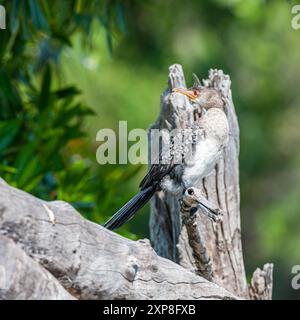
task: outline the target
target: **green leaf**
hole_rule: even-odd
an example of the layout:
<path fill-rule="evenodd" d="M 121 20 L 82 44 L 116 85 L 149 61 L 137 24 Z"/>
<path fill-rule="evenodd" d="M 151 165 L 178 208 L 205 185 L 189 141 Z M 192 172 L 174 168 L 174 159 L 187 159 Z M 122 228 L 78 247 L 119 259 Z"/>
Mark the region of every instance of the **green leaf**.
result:
<path fill-rule="evenodd" d="M 19 22 L 18 17 L 20 6 L 20 0 L 13 0 L 12 3 L 12 8 L 10 14 L 10 29 L 12 33 L 18 32 L 17 31 L 19 27 Z"/>
<path fill-rule="evenodd" d="M 108 49 L 110 54 L 112 55 L 113 53 L 113 48 L 112 35 L 110 29 L 106 29 L 106 40 Z"/>
<path fill-rule="evenodd" d="M 26 190 L 27 192 L 26 186 L 30 185 L 32 183 L 33 179 L 36 179 L 38 175 L 39 176 L 40 176 L 39 165 L 39 161 L 37 157 L 36 157 L 32 159 L 31 159 L 23 169 L 20 173 L 18 179 L 18 183 L 19 187 Z"/>
<path fill-rule="evenodd" d="M 40 174 L 32 178 L 31 176 L 30 178 L 23 187 L 24 191 L 31 192 L 41 181 L 43 177 L 43 176 L 44 175 Z"/>
<path fill-rule="evenodd" d="M 58 99 L 62 99 L 68 97 L 72 97 L 77 95 L 81 93 L 81 91 L 77 88 L 73 86 L 71 86 L 53 92 L 53 93 Z"/>
<path fill-rule="evenodd" d="M 27 40 L 31 38 L 32 36 L 32 34 L 29 29 L 28 23 L 29 19 L 28 14 L 26 8 L 26 2 L 24 1 L 21 2 L 22 6 L 22 15 L 20 16 L 23 36 L 24 39 Z"/>
<path fill-rule="evenodd" d="M 0 123 L 0 152 L 4 150 L 11 144 L 18 132 L 20 128 L 20 122 L 17 120 L 9 120 L 11 121 L 1 122 Z"/>
<path fill-rule="evenodd" d="M 124 5 L 122 4 L 116 4 L 116 18 L 118 26 L 121 32 L 125 35 L 127 34 L 127 30 L 126 26 L 125 15 Z"/>
<path fill-rule="evenodd" d="M 53 39 L 54 38 L 58 40 L 62 43 L 68 45 L 66 46 L 72 47 L 72 43 L 69 37 L 69 35 L 64 34 L 62 30 L 59 30 L 59 32 L 55 31 L 52 32 Z"/>
<path fill-rule="evenodd" d="M 17 172 L 17 169 L 13 167 L 5 165 L 0 165 L 0 172 L 5 172 L 13 174 Z"/>
<path fill-rule="evenodd" d="M 51 16 L 51 11 L 49 5 L 48 0 L 41 0 L 42 7 L 46 17 L 47 21 L 50 21 L 52 17 Z"/>
<path fill-rule="evenodd" d="M 13 118 L 15 119 L 16 117 L 16 113 L 22 110 L 23 106 L 22 105 L 22 101 L 17 88 L 11 78 L 11 74 L 9 73 L 5 70 L 0 70 L 0 98 L 1 108 L 0 119 L 4 119 L 5 120 Z"/>
<path fill-rule="evenodd" d="M 38 1 L 34 0 L 29 0 L 29 4 L 31 17 L 33 26 L 38 30 L 43 30 L 48 31 L 49 29 L 49 27 L 44 15 L 38 3 Z"/>
<path fill-rule="evenodd" d="M 18 170 L 17 176 L 19 176 L 24 169 L 28 162 L 30 162 L 34 154 L 34 149 L 36 145 L 36 143 L 34 142 L 30 142 L 22 147 L 20 150 L 15 162 L 14 167 L 16 167 Z"/>
<path fill-rule="evenodd" d="M 56 118 L 54 122 L 55 126 L 63 126 L 68 124 L 73 120 L 75 120 L 79 118 L 79 117 L 83 117 L 89 115 L 94 115 L 95 113 L 93 110 L 87 107 L 80 104 L 76 104 L 68 107 L 66 107 L 58 113 Z"/>
<path fill-rule="evenodd" d="M 37 105 L 39 110 L 42 110 L 46 108 L 49 104 L 50 95 L 51 83 L 51 71 L 49 63 L 48 65 L 47 63 L 46 68 L 43 77 L 41 89 Z"/>

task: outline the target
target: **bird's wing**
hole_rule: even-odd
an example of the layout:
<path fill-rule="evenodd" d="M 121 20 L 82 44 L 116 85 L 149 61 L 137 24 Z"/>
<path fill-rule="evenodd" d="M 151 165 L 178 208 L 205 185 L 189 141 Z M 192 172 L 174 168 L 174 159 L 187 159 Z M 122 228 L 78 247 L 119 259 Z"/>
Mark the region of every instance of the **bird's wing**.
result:
<path fill-rule="evenodd" d="M 156 183 L 157 185 L 161 180 L 161 179 L 172 171 L 176 165 L 183 164 L 180 160 L 184 160 L 185 156 L 189 157 L 191 152 L 193 152 L 193 146 L 195 146 L 198 140 L 204 138 L 204 131 L 201 123 L 201 119 L 198 119 L 193 125 L 190 129 L 192 133 L 190 136 L 183 136 L 183 145 L 179 146 L 181 145 L 172 144 L 171 149 L 171 156 L 162 154 L 162 151 L 159 152 L 158 161 L 154 164 L 151 165 L 149 171 L 140 183 L 140 187 L 142 190 Z M 165 159 L 162 161 L 160 160 Z"/>
<path fill-rule="evenodd" d="M 154 184 L 158 184 L 164 176 L 165 176 L 170 173 L 174 166 L 175 165 L 171 162 L 170 164 L 152 164 L 148 172 L 143 179 L 139 185 L 142 190 Z"/>

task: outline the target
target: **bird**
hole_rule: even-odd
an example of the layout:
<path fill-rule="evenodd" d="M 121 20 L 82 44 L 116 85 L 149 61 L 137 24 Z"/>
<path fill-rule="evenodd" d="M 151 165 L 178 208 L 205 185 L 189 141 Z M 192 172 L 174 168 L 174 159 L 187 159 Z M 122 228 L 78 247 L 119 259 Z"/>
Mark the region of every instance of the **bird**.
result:
<path fill-rule="evenodd" d="M 174 88 L 173 93 L 181 94 L 187 97 L 195 108 L 195 110 L 200 110 L 201 116 L 196 119 L 189 129 L 192 131 L 192 139 L 187 139 L 183 138 L 183 146 L 178 147 L 173 145 L 173 149 L 166 156 L 161 150 L 158 157 L 167 161 L 161 161 L 151 165 L 148 172 L 142 180 L 139 186 L 140 191 L 134 196 L 105 223 L 104 227 L 111 230 L 115 229 L 123 225 L 135 215 L 151 198 L 159 190 L 169 191 L 174 194 L 182 194 L 187 190 L 196 185 L 213 170 L 222 153 L 224 148 L 227 144 L 229 135 L 229 127 L 227 117 L 225 111 L 225 104 L 219 92 L 215 89 L 202 86 L 200 81 L 197 76 L 193 73 L 194 83 L 191 88 Z M 203 208 L 203 212 L 210 218 L 220 214 L 220 210 L 216 210 L 214 205 L 210 206 L 208 201 L 200 201 L 198 206 Z M 181 161 L 175 161 L 176 156 L 178 160 L 178 152 L 182 157 Z"/>

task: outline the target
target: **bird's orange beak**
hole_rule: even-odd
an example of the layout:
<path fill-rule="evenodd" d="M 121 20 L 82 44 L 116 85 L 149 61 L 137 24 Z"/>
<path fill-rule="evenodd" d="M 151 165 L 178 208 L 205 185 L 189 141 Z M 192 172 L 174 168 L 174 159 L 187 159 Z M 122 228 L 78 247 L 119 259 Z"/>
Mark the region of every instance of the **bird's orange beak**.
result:
<path fill-rule="evenodd" d="M 175 92 L 180 93 L 188 97 L 189 99 L 194 100 L 198 97 L 197 96 L 194 92 L 193 90 L 190 90 L 182 88 L 175 88 L 171 91 Z"/>

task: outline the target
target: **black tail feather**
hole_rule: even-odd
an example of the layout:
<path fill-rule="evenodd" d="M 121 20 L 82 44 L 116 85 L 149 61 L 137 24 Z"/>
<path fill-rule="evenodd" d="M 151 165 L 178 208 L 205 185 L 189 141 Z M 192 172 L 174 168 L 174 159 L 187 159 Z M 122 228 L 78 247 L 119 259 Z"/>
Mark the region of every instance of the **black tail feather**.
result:
<path fill-rule="evenodd" d="M 120 209 L 103 225 L 108 229 L 112 230 L 121 226 L 124 224 L 133 217 L 136 212 L 146 204 L 148 200 L 152 197 L 155 192 L 156 188 L 152 186 L 142 190 L 130 200 Z"/>

